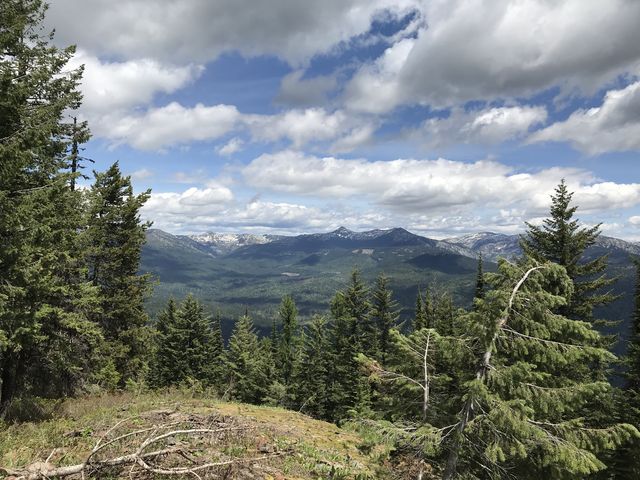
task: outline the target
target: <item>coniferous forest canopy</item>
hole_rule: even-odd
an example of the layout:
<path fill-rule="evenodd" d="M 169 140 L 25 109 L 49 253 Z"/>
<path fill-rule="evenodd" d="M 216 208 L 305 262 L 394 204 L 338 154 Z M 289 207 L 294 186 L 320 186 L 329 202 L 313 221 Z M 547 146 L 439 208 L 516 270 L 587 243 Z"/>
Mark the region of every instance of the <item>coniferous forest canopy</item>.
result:
<path fill-rule="evenodd" d="M 583 253 L 597 241 L 602 227 L 581 224 L 579 207 L 565 181 L 559 177 L 544 222 L 526 224 L 518 259 L 500 259 L 490 272 L 480 256 L 469 279 L 474 285 L 472 304 L 457 301 L 456 293 L 432 284 L 414 285 L 415 307 L 402 312 L 391 279 L 380 270 L 372 283 L 355 267 L 320 313 L 309 317 L 298 314 L 295 288 L 282 298 L 270 328 L 258 334 L 250 308 L 236 318 L 230 335 L 224 335 L 222 313 L 205 308 L 203 299 L 193 295 L 166 299 L 158 313 L 150 316 L 144 308 L 156 281 L 139 269 L 149 223 L 141 220 L 141 211 L 152 192 L 135 193 L 131 177 L 124 174 L 117 162 L 104 171 L 92 171 L 91 160 L 83 156 L 83 145 L 90 137 L 90 125 L 79 119 L 81 68 L 68 69 L 75 47 L 57 48 L 42 24 L 46 9 L 40 0 L 4 0 L 0 6 L 0 373 L 0 428 L 21 420 L 25 410 L 38 399 L 56 399 L 127 390 L 168 391 L 188 386 L 208 397 L 251 404 L 277 406 L 363 432 L 372 443 L 389 445 L 388 456 L 403 455 L 422 465 L 416 478 L 469 479 L 640 479 L 640 260 L 629 257 L 635 268 L 634 307 L 623 355 L 613 354 L 619 330 L 616 324 L 593 313 L 617 300 L 613 289 L 617 279 L 607 274 L 608 256 L 586 259 Z"/>

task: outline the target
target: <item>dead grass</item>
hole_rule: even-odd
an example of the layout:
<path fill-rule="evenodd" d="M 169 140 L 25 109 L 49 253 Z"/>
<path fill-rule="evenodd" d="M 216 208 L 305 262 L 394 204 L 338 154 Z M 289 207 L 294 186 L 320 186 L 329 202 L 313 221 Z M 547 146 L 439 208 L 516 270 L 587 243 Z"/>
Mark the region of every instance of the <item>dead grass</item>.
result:
<path fill-rule="evenodd" d="M 49 462 L 57 467 L 82 463 L 87 457 L 97 441 L 117 422 L 124 421 L 117 434 L 121 434 L 171 421 L 186 425 L 203 425 L 215 422 L 242 427 L 243 434 L 225 436 L 224 441 L 213 444 L 200 441 L 189 445 L 197 458 L 190 460 L 196 462 L 225 457 L 246 458 L 277 452 L 282 454 L 258 465 L 244 465 L 227 478 L 256 478 L 276 480 L 293 479 L 351 479 L 356 480 L 392 478 L 391 472 L 384 467 L 380 451 L 366 454 L 358 447 L 363 443 L 358 434 L 325 422 L 315 420 L 299 413 L 277 408 L 220 402 L 214 399 L 194 396 L 188 393 L 176 391 L 159 394 L 153 393 L 138 394 L 128 393 L 95 395 L 66 401 L 60 407 L 55 419 L 10 425 L 0 433 L 0 467 L 18 469 L 49 458 Z M 114 450 L 101 452 L 101 455 L 113 455 L 132 448 L 142 440 L 139 436 L 134 436 L 113 446 Z M 221 472 L 209 472 L 209 478 L 223 478 Z M 117 476 L 130 474 L 125 468 L 122 472 L 112 472 Z M 175 441 L 187 442 L 181 438 Z"/>

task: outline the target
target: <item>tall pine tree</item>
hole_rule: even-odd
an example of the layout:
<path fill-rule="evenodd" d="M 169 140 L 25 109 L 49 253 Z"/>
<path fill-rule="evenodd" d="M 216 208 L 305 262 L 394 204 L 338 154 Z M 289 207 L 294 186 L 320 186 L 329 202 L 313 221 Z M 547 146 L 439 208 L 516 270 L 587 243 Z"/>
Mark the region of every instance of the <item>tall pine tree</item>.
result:
<path fill-rule="evenodd" d="M 7 0 L 0 3 L 0 243 L 0 406 L 1 415 L 15 396 L 25 393 L 48 396 L 69 393 L 87 374 L 92 351 L 100 340 L 100 333 L 87 319 L 95 292 L 84 282 L 78 244 L 80 197 L 69 192 L 69 177 L 64 173 L 68 136 L 62 115 L 79 107 L 81 96 L 78 89 L 82 69 L 67 71 L 66 66 L 74 51 L 73 47 L 60 49 L 52 45 L 53 36 L 41 30 L 45 7 L 40 0 Z"/>
<path fill-rule="evenodd" d="M 278 369 L 284 386 L 290 385 L 295 368 L 295 365 L 298 354 L 299 344 L 298 320 L 297 319 L 298 312 L 294 300 L 289 294 L 283 297 L 278 314 L 281 327 L 281 331 L 277 339 Z"/>
<path fill-rule="evenodd" d="M 149 340 L 144 302 L 150 290 L 149 275 L 139 275 L 141 249 L 146 240 L 145 233 L 150 224 L 140 221 L 140 210 L 149 197 L 150 191 L 135 195 L 129 177 L 123 176 L 117 162 L 104 173 L 95 173 L 95 182 L 89 193 L 89 212 L 87 238 L 87 257 L 90 281 L 99 289 L 102 309 L 96 320 L 103 330 L 108 346 L 105 353 L 107 364 L 112 364 L 119 378 L 118 385 L 123 385 L 126 380 L 138 378 L 145 374 Z"/>
<path fill-rule="evenodd" d="M 380 274 L 377 279 L 372 295 L 370 317 L 375 323 L 377 327 L 378 349 L 378 357 L 384 366 L 390 349 L 390 330 L 396 326 L 399 316 L 397 304 L 392 297 L 392 292 L 388 286 L 389 280 L 384 274 Z"/>
<path fill-rule="evenodd" d="M 229 342 L 229 347 L 227 357 L 229 390 L 231 397 L 242 402 L 259 403 L 265 398 L 270 383 L 268 361 L 264 356 L 269 354 L 261 346 L 251 319 L 245 315 L 240 318 L 237 322 Z"/>
<path fill-rule="evenodd" d="M 574 291 L 568 303 L 561 308 L 561 313 L 570 318 L 588 321 L 592 320 L 594 307 L 610 303 L 618 297 L 601 290 L 615 283 L 615 279 L 609 278 L 603 275 L 607 265 L 607 256 L 602 256 L 586 262 L 583 257 L 586 249 L 594 244 L 600 234 L 600 225 L 589 227 L 581 227 L 579 220 L 573 217 L 579 207 L 571 205 L 573 193 L 569 191 L 563 179 L 551 197 L 550 217 L 545 219 L 542 226 L 527 223 L 527 233 L 521 240 L 521 247 L 527 255 L 539 261 L 549 261 L 563 266 L 574 285 Z"/>

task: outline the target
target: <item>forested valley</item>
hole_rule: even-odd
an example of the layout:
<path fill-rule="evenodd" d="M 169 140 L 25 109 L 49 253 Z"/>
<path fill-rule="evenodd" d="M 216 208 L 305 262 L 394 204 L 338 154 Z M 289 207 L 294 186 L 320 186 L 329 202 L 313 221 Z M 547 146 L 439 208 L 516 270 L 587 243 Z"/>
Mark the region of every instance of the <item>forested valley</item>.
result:
<path fill-rule="evenodd" d="M 174 418 L 172 430 L 166 425 L 178 409 L 157 413 L 159 420 L 116 438 L 120 442 L 151 435 L 133 453 L 96 460 L 109 440 L 108 420 L 102 431 L 80 430 L 70 436 L 99 441 L 79 464 L 53 466 L 44 450 L 31 466 L 8 463 L 21 446 L 13 442 L 33 425 L 53 421 L 60 400 L 125 396 L 191 402 L 234 402 L 256 415 L 253 405 L 281 408 L 348 429 L 360 438 L 357 455 L 373 454 L 387 469 L 355 474 L 332 465 L 306 467 L 319 478 L 566 479 L 640 479 L 640 264 L 636 259 L 635 309 L 625 357 L 612 354 L 614 324 L 594 317 L 593 309 L 616 300 L 610 291 L 616 279 L 605 276 L 606 256 L 585 262 L 582 254 L 599 237 L 600 226 L 583 226 L 577 219 L 578 206 L 560 178 L 543 225 L 528 224 L 520 242 L 524 254 L 515 261 L 501 259 L 495 272 L 486 273 L 479 258 L 473 306 L 464 309 L 437 285 L 417 286 L 414 318 L 400 322 L 397 304 L 384 271 L 369 285 L 355 268 L 322 314 L 304 319 L 297 314 L 295 290 L 283 298 L 268 336 L 257 335 L 250 309 L 237 319 L 229 339 L 223 336 L 219 312 L 209 312 L 196 296 L 170 299 L 158 315 L 148 316 L 144 304 L 154 286 L 151 276 L 139 273 L 141 250 L 150 224 L 141 220 L 140 211 L 151 192 L 135 193 L 131 180 L 115 162 L 107 171 L 90 173 L 91 160 L 83 156 L 83 145 L 90 137 L 89 126 L 74 114 L 82 101 L 78 87 L 83 71 L 66 68 L 75 49 L 53 47 L 51 36 L 40 27 L 46 9 L 39 0 L 5 0 L 0 7 L 0 375 L 0 471 L 12 478 L 111 477 L 284 478 L 238 470 L 225 477 L 219 468 L 238 468 L 250 446 L 261 454 L 250 461 L 285 461 L 294 447 L 254 447 L 252 434 L 211 460 L 199 443 L 196 458 L 177 448 L 178 437 L 244 429 L 224 416 L 205 422 L 202 412 Z M 294 453 L 303 462 L 307 450 Z"/>

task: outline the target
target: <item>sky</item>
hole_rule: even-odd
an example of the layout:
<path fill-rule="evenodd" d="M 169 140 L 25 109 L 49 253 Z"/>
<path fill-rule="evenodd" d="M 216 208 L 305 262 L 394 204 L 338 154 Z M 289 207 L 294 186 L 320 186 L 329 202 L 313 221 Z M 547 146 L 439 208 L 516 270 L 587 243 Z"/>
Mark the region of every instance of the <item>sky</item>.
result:
<path fill-rule="evenodd" d="M 153 189 L 142 215 L 158 228 L 177 234 L 211 231 L 291 234 L 330 231 L 342 225 L 354 230 L 399 227 L 438 239 L 483 231 L 519 233 L 527 222 L 538 223 L 546 216 L 554 187 L 564 178 L 573 193 L 580 220 L 587 225 L 602 223 L 603 234 L 640 241 L 640 0 L 266 0 L 121 0 L 52 0 L 45 22 L 59 46 L 77 45 L 77 51 L 68 68 L 84 65 L 82 119 L 88 120 L 93 136 L 83 152 L 101 171 L 117 160 L 138 191 Z"/>

